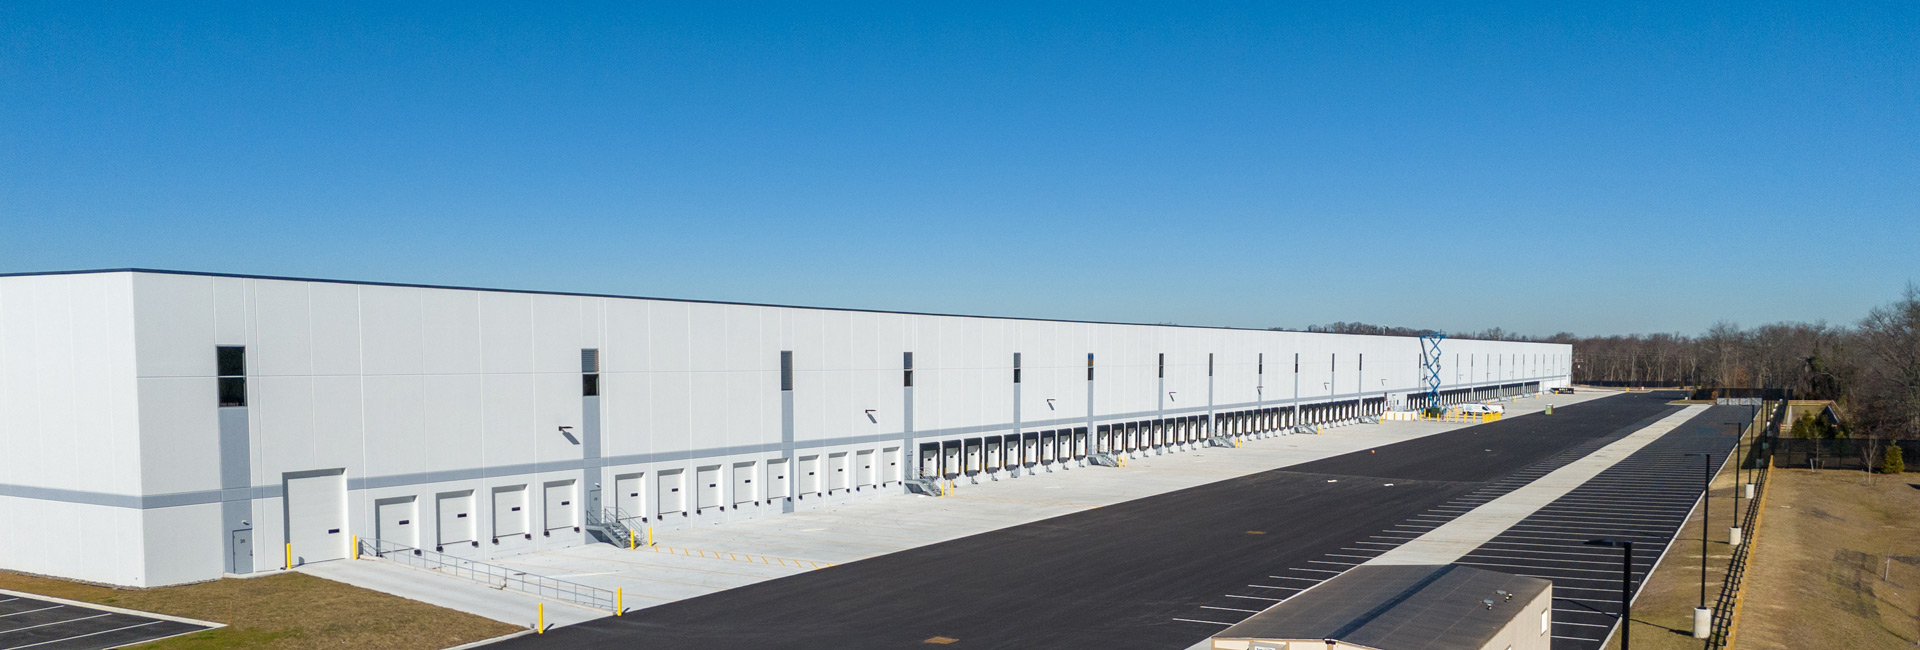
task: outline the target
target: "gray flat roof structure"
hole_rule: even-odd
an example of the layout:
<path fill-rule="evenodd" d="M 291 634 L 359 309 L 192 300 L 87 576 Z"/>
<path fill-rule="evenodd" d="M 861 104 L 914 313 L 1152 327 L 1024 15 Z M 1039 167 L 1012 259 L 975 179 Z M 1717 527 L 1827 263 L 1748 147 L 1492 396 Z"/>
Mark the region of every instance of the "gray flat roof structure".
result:
<path fill-rule="evenodd" d="M 1294 640 L 1327 639 L 1349 645 L 1380 649 L 1478 650 L 1511 622 L 1519 609 L 1551 589 L 1551 581 L 1479 569 L 1457 564 L 1440 565 L 1363 565 L 1273 606 L 1215 635 L 1214 639 Z"/>

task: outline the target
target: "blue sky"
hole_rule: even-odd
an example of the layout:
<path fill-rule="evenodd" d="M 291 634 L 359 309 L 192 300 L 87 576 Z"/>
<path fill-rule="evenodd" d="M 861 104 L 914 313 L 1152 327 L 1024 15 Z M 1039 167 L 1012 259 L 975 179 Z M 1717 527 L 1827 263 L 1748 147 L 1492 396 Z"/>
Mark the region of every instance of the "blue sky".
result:
<path fill-rule="evenodd" d="M 1853 320 L 1920 274 L 1920 3 L 1522 4 L 1461 8 L 1435 3 L 1100 3 L 558 6 L 551 3 L 333 6 L 25 3 L 0 4 L 0 273 L 127 266 L 959 313 L 1259 327 L 1349 320 L 1466 330 L 1495 326 L 1525 332 L 1698 331 L 1714 321 Z"/>

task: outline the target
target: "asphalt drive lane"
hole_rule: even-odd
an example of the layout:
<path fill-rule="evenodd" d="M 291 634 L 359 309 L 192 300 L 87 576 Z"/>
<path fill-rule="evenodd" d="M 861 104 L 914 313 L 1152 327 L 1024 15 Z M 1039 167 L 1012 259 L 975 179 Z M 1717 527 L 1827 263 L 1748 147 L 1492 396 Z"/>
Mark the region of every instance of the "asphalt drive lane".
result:
<path fill-rule="evenodd" d="M 1600 438 L 1625 434 L 1678 408 L 1665 403 L 1674 395 L 1629 394 L 1568 406 L 1553 416 L 1530 415 L 1228 480 L 976 535 L 596 620 L 502 643 L 503 648 L 594 648 L 638 642 L 652 648 L 705 648 L 717 644 L 810 649 L 916 647 L 939 635 L 973 648 L 1084 647 L 1182 649 L 1220 628 L 1172 620 L 1226 593 L 1244 593 L 1248 576 L 1262 570 L 1303 564 L 1572 447 Z"/>

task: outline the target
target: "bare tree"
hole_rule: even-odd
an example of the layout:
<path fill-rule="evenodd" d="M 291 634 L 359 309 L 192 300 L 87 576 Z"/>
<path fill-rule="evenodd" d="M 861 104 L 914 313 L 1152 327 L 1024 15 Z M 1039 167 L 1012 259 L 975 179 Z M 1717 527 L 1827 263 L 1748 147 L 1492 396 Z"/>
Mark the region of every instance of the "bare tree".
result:
<path fill-rule="evenodd" d="M 1857 345 L 1861 363 L 1857 391 L 1863 409 L 1857 409 L 1861 426 L 1873 432 L 1897 439 L 1912 439 L 1920 436 L 1920 285 L 1909 283 L 1901 300 L 1872 310 L 1858 328 Z"/>
<path fill-rule="evenodd" d="M 1879 436 L 1869 436 L 1855 442 L 1855 450 L 1861 457 L 1864 473 L 1863 484 L 1872 485 L 1874 470 L 1884 447 L 1884 441 Z"/>

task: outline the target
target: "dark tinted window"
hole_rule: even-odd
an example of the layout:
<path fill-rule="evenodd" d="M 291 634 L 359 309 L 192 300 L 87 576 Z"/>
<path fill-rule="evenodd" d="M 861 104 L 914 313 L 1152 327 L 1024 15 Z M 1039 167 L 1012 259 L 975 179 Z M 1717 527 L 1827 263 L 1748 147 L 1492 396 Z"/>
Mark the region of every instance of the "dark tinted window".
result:
<path fill-rule="evenodd" d="M 780 360 L 781 368 L 781 391 L 793 391 L 793 355 L 792 351 L 782 351 Z"/>
<path fill-rule="evenodd" d="M 236 346 L 222 346 L 217 348 L 217 376 L 245 376 L 245 348 Z"/>
<path fill-rule="evenodd" d="M 246 379 L 236 377 L 224 377 L 218 379 L 219 401 L 219 407 L 246 407 Z"/>

